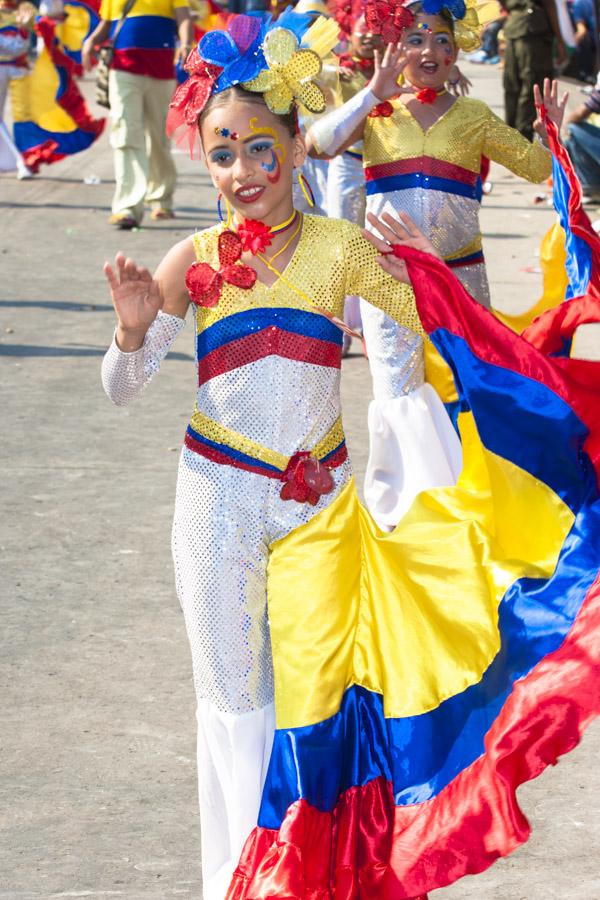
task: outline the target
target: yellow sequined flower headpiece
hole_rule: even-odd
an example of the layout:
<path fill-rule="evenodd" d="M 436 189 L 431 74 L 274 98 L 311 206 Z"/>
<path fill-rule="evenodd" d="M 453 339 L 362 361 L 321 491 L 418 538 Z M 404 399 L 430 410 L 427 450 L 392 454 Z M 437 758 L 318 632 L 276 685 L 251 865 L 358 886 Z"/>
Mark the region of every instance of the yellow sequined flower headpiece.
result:
<path fill-rule="evenodd" d="M 311 113 L 317 114 L 325 111 L 326 101 L 324 93 L 317 80 L 322 71 L 322 60 L 339 41 L 339 32 L 335 21 L 319 17 L 300 40 L 295 33 L 284 25 L 284 16 L 266 33 L 262 46 L 262 50 L 267 66 L 252 79 L 241 84 L 247 90 L 262 93 L 266 104 L 274 114 L 287 114 L 294 103 L 299 104 Z"/>

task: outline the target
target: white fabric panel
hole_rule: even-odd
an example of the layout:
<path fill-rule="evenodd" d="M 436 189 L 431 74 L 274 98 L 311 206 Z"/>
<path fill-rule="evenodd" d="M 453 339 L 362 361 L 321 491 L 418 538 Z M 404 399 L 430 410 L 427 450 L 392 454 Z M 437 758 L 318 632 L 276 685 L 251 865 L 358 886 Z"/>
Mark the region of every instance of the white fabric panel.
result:
<path fill-rule="evenodd" d="M 257 822 L 263 788 L 271 752 L 275 727 L 274 704 L 244 715 L 235 715 L 222 712 L 206 700 L 200 700 L 197 711 L 198 725 L 197 757 L 201 827 L 203 895 L 204 900 L 224 900 L 232 875 L 239 861 L 244 844 Z"/>
<path fill-rule="evenodd" d="M 391 399 L 372 401 L 369 409 L 368 424 L 370 443 L 370 453 L 366 472 L 364 493 L 367 507 L 381 529 L 388 531 L 394 528 L 419 493 L 430 488 L 455 484 L 462 466 L 462 452 L 459 439 L 438 395 L 428 383 L 407 394 Z"/>

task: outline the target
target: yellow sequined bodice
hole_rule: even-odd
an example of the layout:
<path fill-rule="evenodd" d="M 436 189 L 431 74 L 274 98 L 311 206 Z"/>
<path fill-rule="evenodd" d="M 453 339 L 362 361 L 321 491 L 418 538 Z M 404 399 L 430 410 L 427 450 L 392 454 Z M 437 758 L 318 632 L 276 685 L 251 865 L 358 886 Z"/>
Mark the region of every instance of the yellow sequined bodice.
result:
<path fill-rule="evenodd" d="M 508 126 L 482 101 L 466 98 L 457 98 L 450 109 L 425 131 L 401 101 L 393 101 L 394 113 L 389 118 L 379 117 L 366 119 L 364 137 L 364 163 L 366 167 L 377 166 L 399 160 L 417 159 L 424 156 L 440 160 L 479 174 L 482 155 L 503 165 L 519 176 L 534 182 L 542 181 L 551 174 L 551 157 L 548 151 L 537 143 L 530 143 L 518 132 Z"/>
<path fill-rule="evenodd" d="M 262 308 L 289 308 L 317 312 L 321 309 L 336 317 L 343 317 L 344 297 L 354 294 L 359 295 L 385 312 L 401 324 L 422 333 L 411 287 L 398 282 L 383 271 L 376 261 L 377 252 L 362 236 L 358 227 L 346 221 L 306 215 L 303 222 L 301 236 L 291 260 L 281 273 L 281 277 L 269 288 L 257 280 L 253 288 L 248 291 L 225 283 L 218 305 L 213 308 L 197 307 L 197 324 L 199 333 L 216 322 L 241 311 Z M 224 227 L 220 225 L 197 234 L 194 238 L 197 258 L 218 269 L 217 239 Z"/>

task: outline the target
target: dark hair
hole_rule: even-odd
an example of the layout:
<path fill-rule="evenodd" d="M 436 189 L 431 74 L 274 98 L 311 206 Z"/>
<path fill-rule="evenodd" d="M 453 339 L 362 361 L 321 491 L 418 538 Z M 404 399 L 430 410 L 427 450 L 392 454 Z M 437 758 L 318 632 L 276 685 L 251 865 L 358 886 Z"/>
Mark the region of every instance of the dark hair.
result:
<path fill-rule="evenodd" d="M 454 36 L 454 19 L 450 11 L 446 7 L 442 7 L 439 12 L 434 15 L 436 15 L 444 20 L 449 27 L 453 36 Z M 429 15 L 424 10 L 422 2 L 418 1 L 409 4 L 410 11 L 415 15 Z"/>
<path fill-rule="evenodd" d="M 262 93 L 249 91 L 238 85 L 236 85 L 221 92 L 211 95 L 199 118 L 198 125 L 200 128 L 205 117 L 213 108 L 226 105 L 233 100 L 239 100 L 256 104 L 268 108 L 264 100 Z M 278 118 L 291 137 L 293 137 L 298 133 L 297 108 L 293 106 L 288 114 L 276 114 Z"/>

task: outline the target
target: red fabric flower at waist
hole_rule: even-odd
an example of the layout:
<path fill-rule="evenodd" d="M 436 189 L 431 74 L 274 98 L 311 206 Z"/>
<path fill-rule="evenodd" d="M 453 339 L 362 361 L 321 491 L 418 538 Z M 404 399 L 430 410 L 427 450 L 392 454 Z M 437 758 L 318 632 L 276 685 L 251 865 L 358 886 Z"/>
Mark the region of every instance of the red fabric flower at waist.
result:
<path fill-rule="evenodd" d="M 296 453 L 291 457 L 287 467 L 281 478 L 285 482 L 281 490 L 280 496 L 282 500 L 294 500 L 301 503 L 307 502 L 312 505 L 316 505 L 321 495 L 328 494 L 333 490 L 334 482 L 331 473 L 324 463 L 306 451 L 301 451 Z"/>

